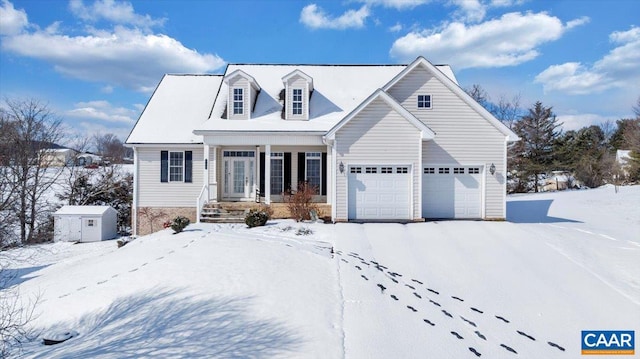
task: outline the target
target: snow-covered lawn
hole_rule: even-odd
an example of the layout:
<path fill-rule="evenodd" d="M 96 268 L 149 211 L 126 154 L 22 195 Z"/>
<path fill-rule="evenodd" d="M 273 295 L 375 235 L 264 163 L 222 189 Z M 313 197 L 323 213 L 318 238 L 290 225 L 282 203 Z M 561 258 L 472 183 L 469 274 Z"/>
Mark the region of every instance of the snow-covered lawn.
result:
<path fill-rule="evenodd" d="M 640 186 L 624 187 L 616 194 L 611 186 L 592 190 L 512 196 L 508 201 L 509 222 L 449 221 L 406 224 L 299 224 L 288 220 L 272 221 L 265 227 L 249 229 L 242 225 L 190 225 L 185 232 L 172 236 L 170 229 L 139 238 L 119 250 L 114 241 L 77 245 L 58 243 L 15 251 L 32 259 L 13 266 L 20 274 L 20 292 L 26 296 L 42 293 L 35 325 L 47 332 L 71 329 L 81 334 L 57 346 L 44 346 L 37 342 L 25 345 L 25 357 L 68 358 L 200 357 L 213 358 L 261 357 L 302 358 L 474 358 L 478 355 L 491 358 L 580 358 L 580 330 L 640 330 Z M 312 235 L 295 235 L 298 228 L 310 228 Z"/>

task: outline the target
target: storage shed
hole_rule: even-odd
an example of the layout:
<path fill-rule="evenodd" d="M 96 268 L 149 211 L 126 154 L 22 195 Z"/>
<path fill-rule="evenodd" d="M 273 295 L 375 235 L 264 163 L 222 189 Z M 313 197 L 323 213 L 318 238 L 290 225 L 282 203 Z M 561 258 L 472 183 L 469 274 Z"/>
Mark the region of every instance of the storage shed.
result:
<path fill-rule="evenodd" d="M 74 206 L 68 205 L 64 206 L 54 213 L 54 241 L 91 242 L 112 239 L 117 236 L 117 211 L 109 206 Z"/>

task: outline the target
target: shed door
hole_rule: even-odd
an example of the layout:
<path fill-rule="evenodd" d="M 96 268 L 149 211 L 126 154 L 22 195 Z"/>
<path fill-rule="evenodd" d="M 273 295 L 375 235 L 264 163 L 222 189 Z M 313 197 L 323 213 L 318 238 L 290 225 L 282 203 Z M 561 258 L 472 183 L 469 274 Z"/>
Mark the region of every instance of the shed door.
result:
<path fill-rule="evenodd" d="M 66 225 L 66 231 L 63 230 L 63 235 L 62 239 L 66 241 L 76 242 L 81 240 L 82 236 L 82 230 L 81 221 L 82 221 L 80 217 L 65 217 L 64 222 Z M 66 238 L 64 237 L 66 232 Z"/>
<path fill-rule="evenodd" d="M 481 212 L 482 174 L 481 167 L 477 166 L 438 166 L 434 165 L 423 168 L 423 190 L 422 207 L 423 217 L 428 218 L 449 218 L 454 219 L 477 218 L 481 218 Z"/>
<path fill-rule="evenodd" d="M 410 186 L 410 175 L 409 166 L 366 166 L 350 166 L 348 178 L 348 219 L 381 219 L 411 219 Z"/>

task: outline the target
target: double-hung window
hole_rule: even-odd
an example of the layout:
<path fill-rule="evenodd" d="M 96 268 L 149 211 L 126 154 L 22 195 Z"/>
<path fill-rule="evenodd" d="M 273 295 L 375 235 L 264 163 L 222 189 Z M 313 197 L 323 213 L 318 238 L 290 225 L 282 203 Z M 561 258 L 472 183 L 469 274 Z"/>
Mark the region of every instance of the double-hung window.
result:
<path fill-rule="evenodd" d="M 233 91 L 233 114 L 240 114 L 240 115 L 244 113 L 244 96 L 243 89 L 241 88 L 234 88 Z"/>
<path fill-rule="evenodd" d="M 270 177 L 271 183 L 270 187 L 272 195 L 280 195 L 284 190 L 284 181 L 283 177 L 284 171 L 284 152 L 272 152 L 270 162 L 271 166 L 271 170 Z"/>
<path fill-rule="evenodd" d="M 297 89 L 293 89 L 292 104 L 292 114 L 295 115 L 302 115 L 303 113 L 303 104 L 302 89 L 296 88 Z"/>
<path fill-rule="evenodd" d="M 183 182 L 184 166 L 184 152 L 169 152 L 169 182 Z"/>
<path fill-rule="evenodd" d="M 313 188 L 315 188 L 318 194 L 321 193 L 322 169 L 321 160 L 323 155 L 319 152 L 306 152 L 306 160 L 305 169 L 306 169 L 305 178 L 306 182 Z"/>
<path fill-rule="evenodd" d="M 432 106 L 431 95 L 418 95 L 417 100 L 417 105 L 418 109 L 431 109 Z"/>

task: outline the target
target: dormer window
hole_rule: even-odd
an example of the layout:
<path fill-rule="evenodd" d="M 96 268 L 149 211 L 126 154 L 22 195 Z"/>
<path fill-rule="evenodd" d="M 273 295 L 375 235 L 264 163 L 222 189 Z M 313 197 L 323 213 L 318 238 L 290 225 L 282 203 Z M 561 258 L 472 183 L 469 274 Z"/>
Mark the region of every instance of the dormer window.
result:
<path fill-rule="evenodd" d="M 233 91 L 233 114 L 236 115 L 242 115 L 244 112 L 244 93 L 243 88 L 234 88 Z"/>
<path fill-rule="evenodd" d="M 303 113 L 303 90 L 299 88 L 295 89 L 293 89 L 292 102 L 292 114 L 295 115 L 302 115 Z"/>
<path fill-rule="evenodd" d="M 283 118 L 286 120 L 310 120 L 310 110 L 311 106 L 310 101 L 313 90 L 313 79 L 309 76 L 300 70 L 296 69 L 282 78 L 285 87 L 284 96 Z"/>
<path fill-rule="evenodd" d="M 257 83 L 253 77 L 239 69 L 225 76 L 224 82 L 227 86 L 228 91 L 227 104 L 225 112 L 227 113 L 227 119 L 238 120 L 246 120 L 251 118 L 252 113 L 252 109 L 255 105 L 261 88 Z"/>

